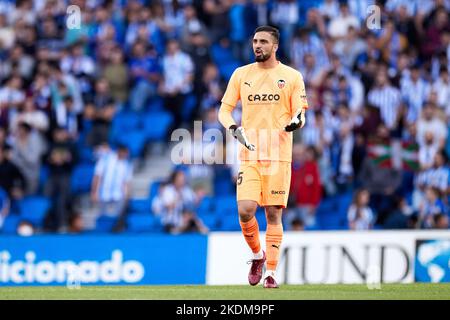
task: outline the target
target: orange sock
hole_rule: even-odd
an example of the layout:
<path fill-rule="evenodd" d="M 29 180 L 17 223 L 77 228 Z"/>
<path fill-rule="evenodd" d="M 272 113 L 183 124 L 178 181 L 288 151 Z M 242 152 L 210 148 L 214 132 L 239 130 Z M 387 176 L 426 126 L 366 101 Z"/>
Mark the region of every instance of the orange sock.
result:
<path fill-rule="evenodd" d="M 261 247 L 259 237 L 259 226 L 256 218 L 254 217 L 247 222 L 244 222 L 240 221 L 241 229 L 247 243 L 251 249 L 253 253 L 258 253 L 261 249 Z"/>
<path fill-rule="evenodd" d="M 280 248 L 283 236 L 283 225 L 281 224 L 271 225 L 273 224 L 267 224 L 266 237 L 266 244 L 267 270 L 275 271 L 279 260 Z"/>

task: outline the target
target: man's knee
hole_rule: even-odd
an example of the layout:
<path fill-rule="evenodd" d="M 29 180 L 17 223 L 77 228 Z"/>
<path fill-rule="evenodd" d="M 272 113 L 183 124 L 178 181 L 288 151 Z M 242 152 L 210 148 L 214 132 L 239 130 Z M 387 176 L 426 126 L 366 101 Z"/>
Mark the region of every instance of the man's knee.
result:
<path fill-rule="evenodd" d="M 238 209 L 240 220 L 243 222 L 247 222 L 252 219 L 255 215 L 257 207 L 257 203 L 254 201 L 246 200 L 242 200 L 244 201 L 238 201 Z"/>
<path fill-rule="evenodd" d="M 265 209 L 268 223 L 273 224 L 277 224 L 281 223 L 282 211 L 282 207 L 280 206 L 267 206 Z"/>

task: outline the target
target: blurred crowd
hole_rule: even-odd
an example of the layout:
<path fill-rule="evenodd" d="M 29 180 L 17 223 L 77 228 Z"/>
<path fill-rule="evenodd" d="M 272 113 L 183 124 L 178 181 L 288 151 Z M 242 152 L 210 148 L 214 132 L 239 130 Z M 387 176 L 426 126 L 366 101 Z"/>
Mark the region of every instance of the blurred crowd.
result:
<path fill-rule="evenodd" d="M 133 168 L 127 146 L 111 144 L 111 123 L 123 112 L 145 114 L 156 100 L 172 115 L 171 129 L 182 127 L 192 129 L 193 120 L 203 120 L 203 129 L 222 129 L 217 119 L 217 112 L 230 72 L 225 66 L 237 66 L 254 61 L 249 40 L 257 26 L 268 24 L 278 27 L 282 33 L 278 58 L 303 73 L 309 104 L 306 126 L 295 134 L 291 195 L 285 221 L 290 229 L 297 230 L 317 226 L 317 212 L 324 201 L 345 193 L 354 196 L 346 211 L 346 227 L 353 229 L 388 228 L 448 228 L 449 153 L 450 81 L 450 1 L 446 0 L 164 0 L 90 0 L 68 1 L 59 0 L 15 1 L 1 0 L 0 9 L 0 227 L 7 214 L 18 210 L 16 203 L 26 196 L 43 195 L 51 199 L 50 231 L 68 227 L 79 230 L 79 215 L 73 211 L 73 198 L 68 187 L 75 166 L 86 161 L 86 150 L 90 150 L 89 161 L 96 163 L 90 188 L 91 200 L 99 203 L 102 213 L 119 216 L 126 211 Z M 176 233 L 192 229 L 205 233 L 208 229 L 196 215 L 195 208 L 204 196 L 233 194 L 238 165 L 200 165 L 175 167 L 172 177 L 162 188 L 152 204 L 153 213 L 160 216 L 166 231 Z M 79 6 L 81 14 L 80 28 L 71 29 L 66 26 L 66 9 L 71 4 Z M 44 180 L 41 173 L 43 166 L 49 170 Z M 191 109 L 185 111 L 187 101 L 194 101 Z"/>

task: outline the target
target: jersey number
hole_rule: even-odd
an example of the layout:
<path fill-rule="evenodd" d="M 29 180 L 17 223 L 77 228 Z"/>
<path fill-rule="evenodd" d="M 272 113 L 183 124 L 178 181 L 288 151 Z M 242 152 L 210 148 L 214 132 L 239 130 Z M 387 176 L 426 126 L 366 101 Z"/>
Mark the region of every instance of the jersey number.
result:
<path fill-rule="evenodd" d="M 242 182 L 243 178 L 242 174 L 243 176 L 243 172 L 239 172 L 238 175 L 237 179 L 237 183 L 239 186 Z"/>

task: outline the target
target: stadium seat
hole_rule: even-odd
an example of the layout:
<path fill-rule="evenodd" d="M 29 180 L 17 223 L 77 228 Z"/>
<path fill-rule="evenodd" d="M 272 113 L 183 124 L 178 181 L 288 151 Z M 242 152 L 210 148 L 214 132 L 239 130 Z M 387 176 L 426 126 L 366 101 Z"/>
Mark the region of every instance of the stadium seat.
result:
<path fill-rule="evenodd" d="M 130 232 L 152 232 L 157 231 L 158 227 L 160 223 L 159 218 L 151 214 L 130 214 L 127 218 L 127 230 Z"/>
<path fill-rule="evenodd" d="M 131 158 L 137 158 L 142 156 L 146 141 L 146 137 L 145 133 L 141 130 L 135 130 L 131 131 L 124 131 L 116 138 L 115 142 L 118 144 L 125 145 L 129 150 Z"/>
<path fill-rule="evenodd" d="M 240 231 L 241 229 L 239 222 L 239 219 L 237 213 L 236 216 L 223 216 L 219 217 L 220 221 L 220 230 L 223 231 Z"/>
<path fill-rule="evenodd" d="M 19 201 L 18 204 L 21 219 L 28 221 L 36 227 L 42 227 L 46 216 L 51 206 L 51 202 L 49 198 L 38 196 L 29 196 Z"/>
<path fill-rule="evenodd" d="M 114 116 L 111 127 L 110 132 L 110 144 L 114 144 L 118 142 L 117 139 L 121 137 L 123 133 L 138 130 L 141 128 L 141 120 L 140 116 L 136 113 L 131 111 L 122 111 L 124 112 L 119 112 Z"/>
<path fill-rule="evenodd" d="M 151 204 L 149 200 L 150 199 L 130 199 L 128 203 L 128 206 L 127 211 L 131 213 L 141 213 L 146 214 L 151 213 Z"/>
<path fill-rule="evenodd" d="M 96 232 L 103 233 L 107 233 L 111 232 L 113 228 L 116 224 L 119 218 L 115 217 L 111 217 L 102 215 L 103 216 L 98 217 L 96 221 L 96 225 L 94 231 Z"/>
<path fill-rule="evenodd" d="M 75 167 L 72 173 L 71 180 L 71 192 L 74 194 L 86 193 L 90 191 L 91 187 L 92 179 L 94 174 L 94 170 L 95 166 L 93 164 L 83 163 L 85 164 L 80 164 Z"/>
<path fill-rule="evenodd" d="M 154 98 L 152 98 L 149 104 L 147 109 L 149 112 L 162 111 L 164 110 L 164 102 L 162 98 L 156 97 Z"/>
<path fill-rule="evenodd" d="M 227 81 L 230 79 L 232 74 L 236 68 L 240 67 L 241 64 L 237 61 L 229 61 L 231 62 L 223 63 L 219 64 L 218 66 L 220 75 Z"/>
<path fill-rule="evenodd" d="M 209 229 L 211 231 L 215 231 L 219 230 L 219 220 L 217 217 L 217 216 L 209 214 L 210 215 L 202 215 L 198 214 L 199 217 L 202 221 Z"/>
<path fill-rule="evenodd" d="M 220 215 L 229 215 L 236 214 L 237 212 L 237 204 L 236 197 L 234 196 L 223 196 L 221 197 L 216 197 L 215 206 L 215 211 Z"/>
<path fill-rule="evenodd" d="M 219 44 L 213 44 L 211 48 L 211 56 L 213 60 L 217 65 L 221 65 L 222 63 L 226 63 L 233 60 L 233 56 L 232 52 L 230 48 L 224 47 Z"/>
<path fill-rule="evenodd" d="M 22 220 L 20 216 L 15 214 L 9 214 L 5 219 L 3 225 L 4 226 L 0 229 L 0 233 L 5 234 L 16 234 L 19 223 Z"/>
<path fill-rule="evenodd" d="M 149 200 L 150 204 L 150 206 L 152 202 L 154 197 L 158 194 L 158 191 L 161 184 L 161 181 L 157 180 L 150 184 L 149 196 Z"/>
<path fill-rule="evenodd" d="M 49 167 L 46 165 L 42 165 L 40 169 L 39 180 L 39 185 L 38 189 L 40 192 L 41 193 L 44 191 L 46 183 L 47 183 L 49 177 L 50 171 Z"/>
<path fill-rule="evenodd" d="M 197 209 L 198 216 L 199 215 L 203 216 L 206 215 L 213 215 L 214 213 L 214 198 L 209 196 L 205 196 L 200 203 Z"/>
<path fill-rule="evenodd" d="M 193 94 L 189 94 L 186 98 L 183 105 L 182 112 L 182 117 L 184 121 L 186 121 L 190 120 L 190 118 L 196 106 L 197 102 L 196 96 Z"/>
<path fill-rule="evenodd" d="M 163 111 L 157 112 L 150 112 L 145 114 L 143 118 L 144 128 L 146 137 L 149 142 L 162 141 L 166 136 L 168 130 L 173 120 L 173 118 L 171 114 L 167 112 Z"/>

